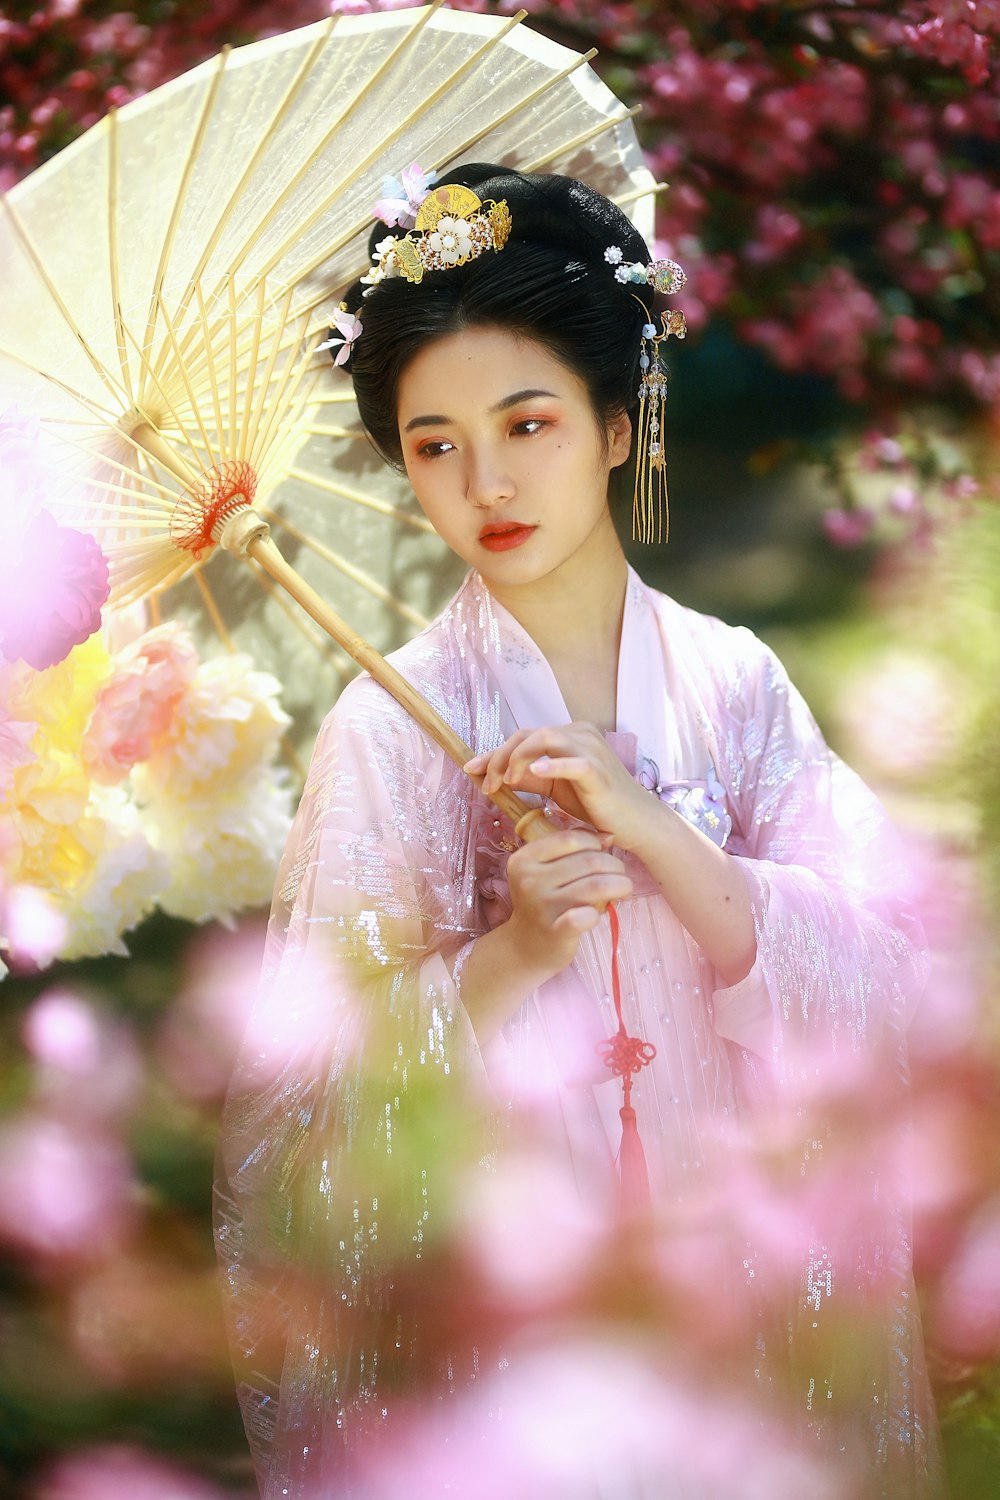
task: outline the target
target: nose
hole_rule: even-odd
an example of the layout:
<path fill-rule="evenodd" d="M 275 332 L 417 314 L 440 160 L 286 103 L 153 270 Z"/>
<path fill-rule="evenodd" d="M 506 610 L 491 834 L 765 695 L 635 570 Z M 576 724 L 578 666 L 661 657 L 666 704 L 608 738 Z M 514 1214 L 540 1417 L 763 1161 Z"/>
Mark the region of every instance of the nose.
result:
<path fill-rule="evenodd" d="M 490 445 L 476 445 L 469 453 L 467 459 L 466 486 L 467 498 L 475 507 L 488 508 L 511 499 L 515 491 L 515 486 L 507 466 L 503 462 L 501 456 Z"/>

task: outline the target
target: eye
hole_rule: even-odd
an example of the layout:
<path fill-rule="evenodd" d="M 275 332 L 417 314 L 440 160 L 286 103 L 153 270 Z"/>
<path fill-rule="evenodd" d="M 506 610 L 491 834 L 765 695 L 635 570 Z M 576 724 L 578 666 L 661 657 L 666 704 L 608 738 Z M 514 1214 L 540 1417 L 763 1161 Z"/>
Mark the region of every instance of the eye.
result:
<path fill-rule="evenodd" d="M 454 445 L 444 440 L 430 440 L 417 447 L 417 458 L 432 460 L 440 457 L 454 449 Z"/>
<path fill-rule="evenodd" d="M 550 420 L 535 416 L 517 419 L 511 426 L 511 434 L 517 436 L 530 436 L 545 429 L 551 425 Z"/>

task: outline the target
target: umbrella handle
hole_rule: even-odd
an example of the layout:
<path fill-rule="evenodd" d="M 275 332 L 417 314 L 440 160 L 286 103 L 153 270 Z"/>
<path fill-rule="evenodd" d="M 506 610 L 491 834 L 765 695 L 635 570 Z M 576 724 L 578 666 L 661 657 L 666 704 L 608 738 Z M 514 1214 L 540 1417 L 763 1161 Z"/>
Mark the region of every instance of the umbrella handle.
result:
<path fill-rule="evenodd" d="M 224 529 L 219 544 L 238 555 L 252 557 L 276 583 L 286 590 L 307 612 L 370 676 L 389 692 L 461 768 L 475 753 L 425 699 L 376 649 L 354 631 L 288 563 L 272 539 L 266 521 L 247 508 L 234 515 Z M 542 809 L 528 805 L 509 788 L 503 787 L 488 796 L 514 822 L 517 835 L 525 841 L 547 834 L 550 826 Z M 470 777 L 480 788 L 484 777 L 476 775 Z"/>

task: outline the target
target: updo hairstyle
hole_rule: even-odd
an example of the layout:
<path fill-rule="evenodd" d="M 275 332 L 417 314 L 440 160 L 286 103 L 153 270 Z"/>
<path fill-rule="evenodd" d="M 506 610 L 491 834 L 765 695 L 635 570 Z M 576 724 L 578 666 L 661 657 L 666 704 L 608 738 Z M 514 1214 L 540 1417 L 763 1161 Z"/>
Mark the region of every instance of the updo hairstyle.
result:
<path fill-rule="evenodd" d="M 352 376 L 361 420 L 379 452 L 394 468 L 404 468 L 397 419 L 399 381 L 409 362 L 429 343 L 470 327 L 494 327 L 541 344 L 583 381 L 603 435 L 614 418 L 637 409 L 642 326 L 653 317 L 653 292 L 649 286 L 619 283 L 604 251 L 618 245 L 625 263 L 651 260 L 645 242 L 622 211 L 601 194 L 574 179 L 555 175 L 527 175 L 490 164 L 469 163 L 443 172 L 441 181 L 471 188 L 483 202 L 507 200 L 512 222 L 511 236 L 502 251 L 489 250 L 462 266 L 425 272 L 422 282 L 414 285 L 400 276 L 383 279 L 367 297 L 360 281 L 344 295 L 348 310 L 361 316 L 364 331 L 352 346 L 347 367 Z M 379 222 L 370 234 L 369 250 L 393 231 Z"/>

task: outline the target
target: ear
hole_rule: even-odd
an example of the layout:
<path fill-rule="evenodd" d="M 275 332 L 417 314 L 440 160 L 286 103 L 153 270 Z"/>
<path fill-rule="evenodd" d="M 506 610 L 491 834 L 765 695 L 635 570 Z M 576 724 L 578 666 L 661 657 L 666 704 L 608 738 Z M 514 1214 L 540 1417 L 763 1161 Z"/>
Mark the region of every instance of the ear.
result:
<path fill-rule="evenodd" d="M 614 468 L 623 465 L 628 459 L 631 451 L 633 430 L 631 420 L 627 412 L 623 412 L 611 420 L 608 426 L 608 445 L 609 467 Z"/>

